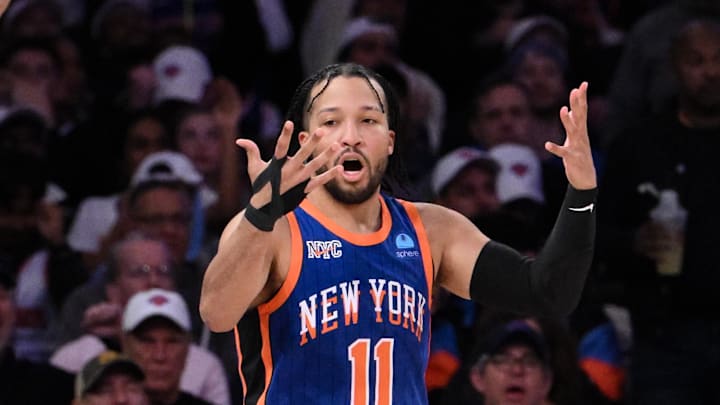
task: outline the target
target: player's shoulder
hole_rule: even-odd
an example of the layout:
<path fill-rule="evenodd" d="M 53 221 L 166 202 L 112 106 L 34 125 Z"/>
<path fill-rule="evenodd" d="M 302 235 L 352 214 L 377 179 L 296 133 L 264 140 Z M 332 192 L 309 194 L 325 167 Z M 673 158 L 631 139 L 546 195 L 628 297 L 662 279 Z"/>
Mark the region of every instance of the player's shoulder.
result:
<path fill-rule="evenodd" d="M 422 202 L 414 202 L 412 203 L 416 208 L 419 215 L 426 227 L 437 225 L 446 226 L 463 218 L 462 215 L 448 208 L 434 203 Z"/>

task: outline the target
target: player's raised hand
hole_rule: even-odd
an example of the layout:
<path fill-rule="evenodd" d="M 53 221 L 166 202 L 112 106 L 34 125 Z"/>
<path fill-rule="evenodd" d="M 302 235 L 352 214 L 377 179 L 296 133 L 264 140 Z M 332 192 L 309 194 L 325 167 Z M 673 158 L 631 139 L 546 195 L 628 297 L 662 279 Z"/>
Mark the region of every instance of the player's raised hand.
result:
<path fill-rule="evenodd" d="M 596 170 L 593 161 L 587 126 L 587 113 L 588 109 L 587 96 L 588 82 L 583 82 L 579 87 L 571 90 L 569 98 L 569 106 L 563 106 L 560 111 L 560 118 L 566 132 L 566 138 L 563 145 L 558 145 L 551 142 L 544 143 L 546 150 L 563 159 L 566 175 L 570 184 L 576 189 L 581 190 L 591 189 L 597 186 Z"/>
<path fill-rule="evenodd" d="M 316 150 L 324 132 L 320 128 L 311 135 L 306 135 L 306 140 L 300 147 L 294 156 L 287 155 L 293 132 L 294 124 L 290 121 L 286 121 L 276 144 L 273 158 L 269 161 L 262 160 L 258 146 L 253 141 L 246 139 L 237 139 L 235 143 L 246 151 L 248 159 L 248 173 L 253 184 L 253 195 L 250 201 L 250 206 L 273 212 L 269 216 L 272 220 L 296 207 L 308 192 L 330 180 L 341 170 L 341 166 L 334 166 L 320 175 L 315 174 L 321 168 L 327 164 L 332 156 L 339 150 L 339 145 L 335 143 L 323 151 Z M 273 192 L 273 182 L 277 183 L 277 191 Z"/>

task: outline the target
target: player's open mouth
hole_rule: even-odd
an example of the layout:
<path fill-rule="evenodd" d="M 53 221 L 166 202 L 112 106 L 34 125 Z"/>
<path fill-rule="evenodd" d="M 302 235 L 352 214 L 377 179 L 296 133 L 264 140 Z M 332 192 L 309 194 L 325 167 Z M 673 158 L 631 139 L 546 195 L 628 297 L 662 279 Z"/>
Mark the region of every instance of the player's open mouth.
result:
<path fill-rule="evenodd" d="M 349 172 L 358 171 L 362 170 L 363 166 L 361 162 L 359 160 L 355 159 L 344 160 L 343 165 L 344 171 Z"/>
<path fill-rule="evenodd" d="M 345 156 L 341 159 L 341 163 L 343 167 L 343 177 L 349 181 L 353 181 L 358 180 L 361 176 L 363 172 L 364 168 L 364 163 L 362 159 L 354 154 L 349 156 Z"/>

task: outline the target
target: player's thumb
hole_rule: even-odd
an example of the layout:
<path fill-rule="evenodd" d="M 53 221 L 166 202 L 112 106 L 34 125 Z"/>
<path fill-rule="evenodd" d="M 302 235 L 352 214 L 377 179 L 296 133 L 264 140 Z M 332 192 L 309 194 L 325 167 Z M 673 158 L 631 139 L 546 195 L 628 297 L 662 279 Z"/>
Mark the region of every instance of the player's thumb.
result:
<path fill-rule="evenodd" d="M 566 153 L 565 149 L 561 146 L 549 141 L 547 141 L 544 145 L 545 149 L 549 152 L 558 157 L 562 158 L 564 157 Z"/>
<path fill-rule="evenodd" d="M 258 147 L 252 140 L 241 138 L 235 140 L 236 145 L 244 149 L 247 155 L 249 163 L 250 162 L 258 160 L 261 160 L 260 152 Z"/>

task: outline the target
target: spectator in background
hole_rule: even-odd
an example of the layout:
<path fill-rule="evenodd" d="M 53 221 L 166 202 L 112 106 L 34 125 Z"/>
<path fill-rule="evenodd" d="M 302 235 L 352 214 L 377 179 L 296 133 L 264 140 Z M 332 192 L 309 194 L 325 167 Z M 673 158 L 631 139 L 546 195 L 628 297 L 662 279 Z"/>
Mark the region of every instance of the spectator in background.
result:
<path fill-rule="evenodd" d="M 469 147 L 462 147 L 454 150 L 439 159 L 432 172 L 430 182 L 433 194 L 434 202 L 454 210 L 471 219 L 486 218 L 495 214 L 500 206 L 496 191 L 496 180 L 499 168 L 496 162 L 484 151 Z M 466 353 L 471 340 L 471 329 L 476 312 L 475 305 L 471 302 L 460 298 L 439 287 L 434 287 L 432 313 L 432 334 L 431 349 L 426 379 L 430 399 L 433 403 L 441 398 L 447 386 L 459 367 L 461 360 Z"/>
<path fill-rule="evenodd" d="M 479 345 L 478 355 L 475 356 L 468 376 L 473 388 L 483 396 L 482 404 L 497 405 L 514 403 L 528 405 L 541 405 L 546 403 L 553 381 L 553 374 L 549 349 L 542 334 L 523 320 L 516 320 L 497 326 L 494 330 L 487 331 L 487 335 Z"/>
<path fill-rule="evenodd" d="M 181 296 L 175 293 L 157 289 L 152 289 L 135 295 L 131 298 L 124 312 L 122 323 L 123 334 L 122 341 L 123 350 L 130 358 L 137 362 L 146 374 L 145 387 L 146 391 L 153 402 L 161 405 L 182 404 L 206 404 L 210 403 L 182 390 L 180 379 L 184 369 L 192 371 L 197 365 L 187 359 L 190 346 L 190 317 L 186 306 Z M 211 379 L 218 385 L 223 381 L 224 376 L 199 374 L 195 378 Z M 230 399 L 227 399 L 220 404 L 228 404 Z"/>
<path fill-rule="evenodd" d="M 168 100 L 177 100 L 192 103 L 198 103 L 203 99 L 207 87 L 213 79 L 213 73 L 210 63 L 205 55 L 199 50 L 191 46 L 183 45 L 171 45 L 161 50 L 152 61 L 153 70 L 156 80 L 156 85 L 154 93 L 154 104 L 158 105 Z"/>
<path fill-rule="evenodd" d="M 463 364 L 462 370 L 451 383 L 444 403 L 526 404 L 585 405 L 591 404 L 604 405 L 611 404 L 589 380 L 580 368 L 576 352 L 577 345 L 573 335 L 566 325 L 557 319 L 526 317 L 488 309 L 479 317 L 475 326 L 476 341 L 472 353 Z"/>
<path fill-rule="evenodd" d="M 222 405 L 230 404 L 230 398 L 227 377 L 218 358 L 214 355 L 192 343 L 190 314 L 181 296 L 172 290 L 151 288 L 143 290 L 139 289 L 121 309 L 121 317 L 114 317 L 106 326 L 107 330 L 112 330 L 114 334 L 111 338 L 119 340 L 113 344 L 110 340 L 93 335 L 86 335 L 63 346 L 52 356 L 51 364 L 71 372 L 78 372 L 87 361 L 109 348 L 122 351 L 130 357 L 142 368 L 146 375 L 145 384 L 153 403 L 173 404 L 176 396 L 191 398 L 200 397 L 211 403 Z"/>
<path fill-rule="evenodd" d="M 212 83 L 213 92 L 217 95 L 217 102 L 214 108 L 205 108 L 194 104 L 178 109 L 173 127 L 173 142 L 177 150 L 189 158 L 195 168 L 203 178 L 203 184 L 217 196 L 216 200 L 205 208 L 205 224 L 208 231 L 214 235 L 220 235 L 223 224 L 243 207 L 250 185 L 245 183 L 243 160 L 238 150 L 233 147 L 242 111 L 242 101 L 234 87 L 228 80 L 218 79 Z"/>
<path fill-rule="evenodd" d="M 393 25 L 367 17 L 359 17 L 349 21 L 342 34 L 336 58 L 337 62 L 353 62 L 374 69 L 380 66 L 389 64 L 394 66 L 404 77 L 407 84 L 408 93 L 404 114 L 410 121 L 425 127 L 427 131 L 428 146 L 433 153 L 437 154 L 442 143 L 442 135 L 445 125 L 446 102 L 442 90 L 428 74 L 421 70 L 411 66 L 402 59 L 398 52 L 398 34 Z"/>
<path fill-rule="evenodd" d="M 138 365 L 128 358 L 114 351 L 104 351 L 86 363 L 81 370 L 77 373 L 75 387 L 75 398 L 72 405 L 99 405 L 103 404 L 118 405 L 149 405 L 150 401 L 143 388 L 144 374 Z"/>
<path fill-rule="evenodd" d="M 718 349 L 720 322 L 718 295 L 714 288 L 720 281 L 716 255 L 720 215 L 715 215 L 720 177 L 717 168 L 717 152 L 720 148 L 720 26 L 717 19 L 703 18 L 690 21 L 678 31 L 672 42 L 669 54 L 679 91 L 673 107 L 643 120 L 616 139 L 610 147 L 601 203 L 604 208 L 598 217 L 599 257 L 608 281 L 620 287 L 619 294 L 604 297 L 628 308 L 631 314 L 633 343 L 630 354 L 630 402 L 634 404 L 678 403 L 715 404 L 719 400 L 712 370 L 720 368 L 720 359 L 714 355 Z"/>
<path fill-rule="evenodd" d="M 16 0 L 11 2 L 6 12 L 3 17 L 2 26 L 4 33 L 7 37 L 22 38 L 51 38 L 60 35 L 63 29 L 64 17 L 64 10 L 55 0 Z"/>
<path fill-rule="evenodd" d="M 7 405 L 42 404 L 60 403 L 65 404 L 70 403 L 72 398 L 73 382 L 72 375 L 43 363 L 38 363 L 16 357 L 12 344 L 13 335 L 16 321 L 14 298 L 15 279 L 10 269 L 0 262 L 0 403 Z"/>
<path fill-rule="evenodd" d="M 439 204 L 457 211 L 467 217 L 473 219 L 480 216 L 491 214 L 500 207 L 496 186 L 499 167 L 496 161 L 484 151 L 469 147 L 462 147 L 454 150 L 439 159 L 432 172 L 431 179 L 431 185 L 435 201 Z"/>
<path fill-rule="evenodd" d="M 242 136 L 256 140 L 262 147 L 263 153 L 272 153 L 271 146 L 281 125 L 281 113 L 275 105 L 266 99 L 251 85 L 246 86 L 242 91 L 226 78 L 215 76 L 207 56 L 198 49 L 187 45 L 170 45 L 160 52 L 153 61 L 153 70 L 157 85 L 154 92 L 154 103 L 166 117 L 169 126 L 177 127 L 177 122 L 187 109 L 198 107 L 213 113 L 227 136 L 236 137 L 238 129 L 242 131 Z"/>
<path fill-rule="evenodd" d="M 566 48 L 568 41 L 568 29 L 561 21 L 549 15 L 541 14 L 534 14 L 522 18 L 512 23 L 503 41 L 503 49 L 506 57 L 519 48 L 531 43 Z"/>
<path fill-rule="evenodd" d="M 568 65 L 566 49 L 538 42 L 530 42 L 514 49 L 508 57 L 508 70 L 513 79 L 525 88 L 534 117 L 531 133 L 535 151 L 545 161 L 550 155 L 544 148 L 543 140 L 549 139 L 555 142 L 563 141 L 564 133 L 557 111 L 563 104 L 568 87 L 566 78 Z"/>
<path fill-rule="evenodd" d="M 170 148 L 171 143 L 168 131 L 157 112 L 153 109 L 141 109 L 130 115 L 122 127 L 120 138 L 120 148 L 122 155 L 119 160 L 116 174 L 118 191 L 126 190 L 131 184 L 131 178 L 144 159 L 151 154 Z"/>
<path fill-rule="evenodd" d="M 501 211 L 506 214 L 503 218 L 508 219 L 513 217 L 525 225 L 523 231 L 531 245 L 513 246 L 524 251 L 537 252 L 552 225 L 548 219 L 557 212 L 550 211 L 546 203 L 543 181 L 543 167 L 535 151 L 530 146 L 512 143 L 503 143 L 494 146 L 489 151 L 489 155 L 499 166 L 496 189 Z M 506 236 L 511 240 L 520 241 L 510 235 L 517 234 L 517 229 L 513 228 L 503 230 L 500 223 L 491 228 L 490 235 L 502 241 Z M 492 233 L 500 231 L 497 236 Z"/>
<path fill-rule="evenodd" d="M 532 122 L 532 114 L 528 97 L 525 89 L 502 74 L 496 74 L 487 78 L 478 84 L 468 108 L 468 113 L 466 120 L 467 126 L 464 130 L 468 137 L 464 139 L 447 139 L 447 145 L 461 144 L 471 144 L 485 150 L 502 143 L 516 143 L 529 145 L 531 141 L 530 134 Z"/>
<path fill-rule="evenodd" d="M 201 179 L 185 156 L 175 152 L 161 152 L 158 154 L 149 156 L 138 169 L 134 186 L 120 205 L 117 219 L 110 232 L 103 240 L 104 245 L 120 239 L 128 232 L 140 230 L 165 242 L 169 249 L 173 261 L 177 266 L 176 288 L 182 295 L 190 308 L 198 308 L 200 289 L 200 282 L 206 262 L 215 248 L 213 243 L 203 244 L 203 238 L 194 239 L 199 235 L 192 233 L 196 222 L 202 227 L 204 223 L 198 216 L 198 210 L 202 210 L 202 192 L 198 195 L 196 187 L 190 187 L 184 179 L 190 179 L 190 183 L 198 184 Z M 199 312 L 193 309 L 191 316 L 196 320 L 193 335 L 202 347 L 206 347 L 223 358 L 226 374 L 234 373 L 237 369 L 237 363 L 233 360 L 234 342 L 232 334 L 211 334 L 199 320 Z M 69 302 L 81 299 L 80 295 L 68 298 Z M 188 177 L 188 173 L 196 173 Z"/>
<path fill-rule="evenodd" d="M 155 50 L 152 34 L 153 30 L 147 5 L 142 2 L 130 0 L 111 0 L 103 2 L 92 14 L 88 20 L 90 46 L 87 47 L 88 71 L 91 75 L 89 79 L 97 97 L 97 104 L 103 108 L 99 111 L 106 113 L 126 106 L 117 101 L 121 100 L 133 106 L 137 100 L 133 96 L 134 92 L 126 93 L 127 89 L 147 94 L 152 87 L 152 83 L 140 79 L 147 78 L 147 71 Z"/>
<path fill-rule="evenodd" d="M 44 362 L 52 349 L 52 343 L 47 333 L 47 327 L 57 315 L 63 302 L 72 290 L 87 279 L 87 273 L 78 255 L 70 250 L 65 242 L 64 229 L 64 209 L 60 204 L 64 193 L 48 185 L 47 164 L 36 156 L 13 148 L 0 152 L 0 260 L 8 265 L 18 284 L 15 295 L 17 317 L 15 347 L 15 353 L 20 357 Z"/>
<path fill-rule="evenodd" d="M 202 176 L 194 168 L 189 159 L 180 153 L 167 151 L 157 151 L 146 156 L 135 169 L 128 188 L 125 192 L 106 197 L 94 197 L 84 200 L 78 209 L 68 234 L 68 243 L 77 251 L 83 254 L 87 266 L 92 269 L 103 259 L 104 249 L 127 230 L 132 229 L 137 225 L 128 215 L 131 194 L 143 183 L 155 182 L 178 183 L 169 187 L 178 189 L 180 195 L 187 194 L 188 201 L 184 201 L 179 209 L 183 215 L 191 216 L 194 200 L 199 202 L 203 195 L 196 195 L 202 183 Z M 188 251 L 189 241 L 175 242 L 176 250 L 174 254 L 179 258 L 189 255 Z M 139 150 L 135 156 L 127 156 L 126 159 L 134 159 L 148 150 Z M 189 216 L 187 226 L 189 228 L 191 219 Z M 151 135 L 145 139 L 150 141 Z M 206 198 L 213 199 L 209 194 Z M 156 209 L 162 210 L 163 206 Z"/>
<path fill-rule="evenodd" d="M 564 142 L 565 134 L 557 111 L 564 103 L 564 95 L 567 91 L 568 60 L 566 48 L 554 45 L 549 41 L 541 42 L 535 40 L 516 47 L 508 57 L 508 69 L 513 78 L 526 89 L 533 114 L 533 120 L 530 132 L 530 145 L 540 159 L 542 166 L 543 186 L 547 205 L 551 212 L 556 212 L 560 207 L 567 185 L 561 161 L 545 150 L 544 145 L 545 141 Z M 594 159 L 599 165 L 601 161 L 595 154 Z"/>
<path fill-rule="evenodd" d="M 64 344 L 85 334 L 90 334 L 105 340 L 110 347 L 117 349 L 119 344 L 120 319 L 127 300 L 137 292 L 153 288 L 174 289 L 176 273 L 175 264 L 166 244 L 156 237 L 151 237 L 140 231 L 132 231 L 116 242 L 109 249 L 106 257 L 105 271 L 102 278 L 98 277 L 77 288 L 64 304 L 59 321 L 55 326 L 54 332 L 57 336 L 58 343 Z"/>
<path fill-rule="evenodd" d="M 49 128 L 56 128 L 55 112 L 51 97 L 60 80 L 61 60 L 51 39 L 43 38 L 23 38 L 13 40 L 4 47 L 2 58 L 2 66 L 7 71 L 12 91 L 12 102 L 15 106 L 33 109 L 43 117 Z"/>
<path fill-rule="evenodd" d="M 45 123 L 47 158 L 50 165 L 53 180 L 61 186 L 68 194 L 69 204 L 74 206 L 84 195 L 102 190 L 103 182 L 100 169 L 108 162 L 99 163 L 102 159 L 95 156 L 107 156 L 101 141 L 106 138 L 97 135 L 92 129 L 89 117 L 90 112 L 89 101 L 91 96 L 85 82 L 83 65 L 74 54 L 77 50 L 77 46 L 66 38 L 49 39 L 44 38 L 11 39 L 3 51 L 2 66 L 7 72 L 8 84 L 11 90 L 10 105 L 18 108 L 31 109 L 38 113 Z"/>
<path fill-rule="evenodd" d="M 672 40 L 684 24 L 693 19 L 707 17 L 716 19 L 720 18 L 720 2 L 713 0 L 671 0 L 650 11 L 633 24 L 625 40 L 625 45 L 611 81 L 609 96 L 609 110 L 603 147 L 607 148 L 614 139 L 636 125 L 638 121 L 672 108 L 673 101 L 678 91 L 678 85 L 669 53 Z"/>

